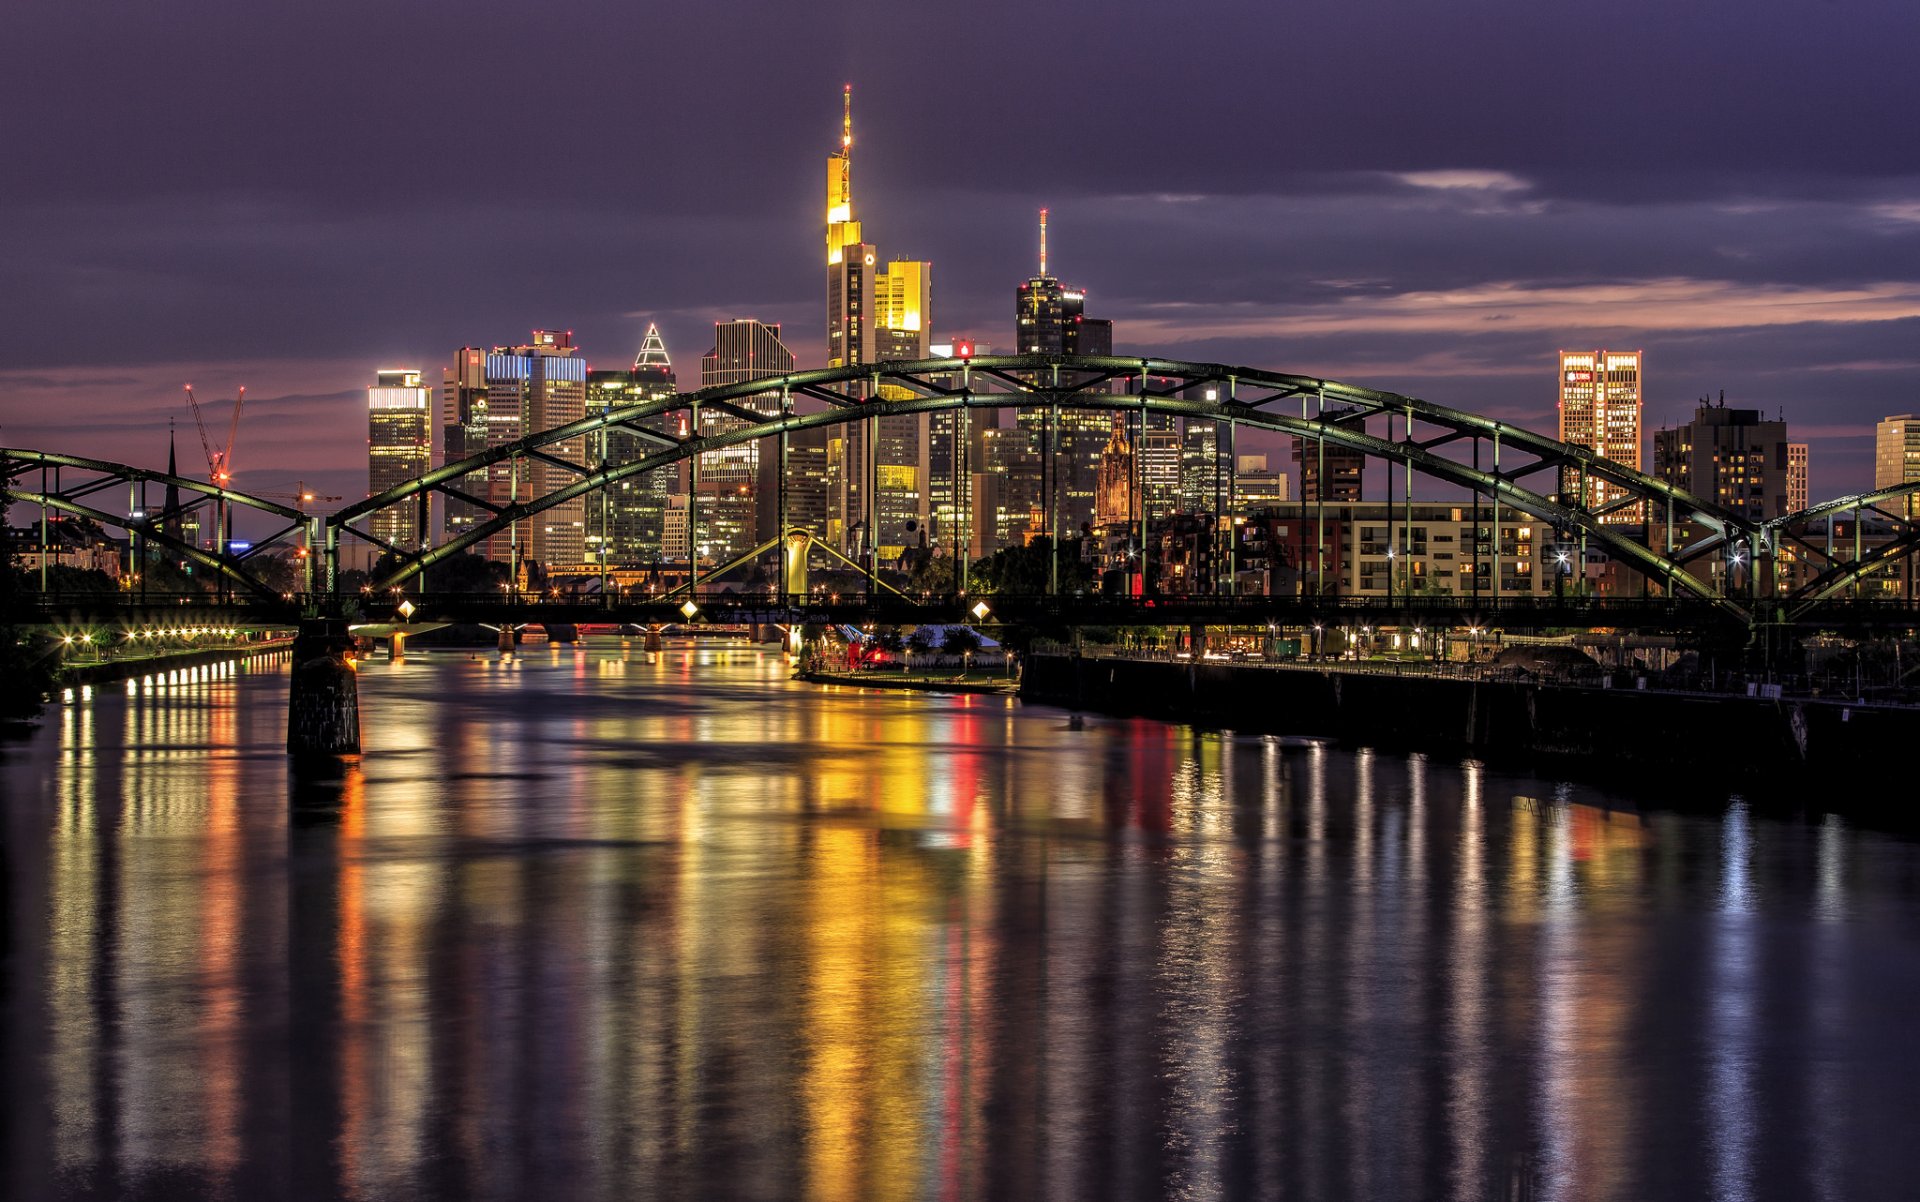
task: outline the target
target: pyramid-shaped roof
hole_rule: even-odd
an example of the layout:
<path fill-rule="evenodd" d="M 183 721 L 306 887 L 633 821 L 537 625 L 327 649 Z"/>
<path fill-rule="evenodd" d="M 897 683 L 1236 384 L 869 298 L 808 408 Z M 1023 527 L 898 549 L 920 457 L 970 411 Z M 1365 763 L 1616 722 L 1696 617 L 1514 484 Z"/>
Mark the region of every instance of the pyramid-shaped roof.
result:
<path fill-rule="evenodd" d="M 635 370 L 647 368 L 671 371 L 672 364 L 656 324 L 650 322 L 641 347 L 634 361 L 633 366 Z"/>

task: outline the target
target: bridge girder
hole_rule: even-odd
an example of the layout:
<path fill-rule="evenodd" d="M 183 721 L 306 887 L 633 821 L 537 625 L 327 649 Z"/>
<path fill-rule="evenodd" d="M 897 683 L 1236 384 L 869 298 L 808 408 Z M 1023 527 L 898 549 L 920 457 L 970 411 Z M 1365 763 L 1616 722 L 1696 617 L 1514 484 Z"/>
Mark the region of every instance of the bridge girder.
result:
<path fill-rule="evenodd" d="M 439 547 L 424 552 L 373 586 L 377 590 L 392 586 L 555 505 L 703 453 L 816 427 L 841 425 L 878 416 L 954 410 L 1045 407 L 1066 411 L 1156 412 L 1214 420 L 1325 442 L 1419 471 L 1586 537 L 1652 575 L 1711 601 L 1730 616 L 1745 622 L 1747 610 L 1686 571 L 1683 565 L 1625 537 L 1590 514 L 1520 485 L 1510 472 L 1485 471 L 1442 456 L 1423 444 L 1374 436 L 1349 419 L 1354 408 L 1443 426 L 1456 436 L 1490 438 L 1556 464 L 1577 464 L 1594 477 L 1672 504 L 1690 519 L 1718 533 L 1741 528 L 1745 520 L 1689 493 L 1593 454 L 1504 423 L 1408 397 L 1300 377 L 1213 365 L 1087 357 L 1027 356 L 897 363 L 804 373 L 712 388 L 612 411 L 484 452 L 342 510 L 328 521 L 344 532 L 365 515 L 512 457 L 543 454 L 541 448 L 619 423 L 636 423 L 703 406 L 779 391 L 782 411 L 748 426 L 687 439 L 628 464 L 595 469 L 579 464 L 576 479 L 540 497 L 509 506 Z M 907 395 L 892 399 L 882 397 L 802 415 L 790 410 L 794 390 L 833 384 L 896 385 Z M 1279 415 L 1237 399 L 1242 384 L 1267 390 L 1273 396 L 1333 396 L 1348 408 L 1329 417 Z M 1177 395 L 1200 386 L 1225 386 L 1226 399 L 1198 400 Z M 971 384 L 977 374 L 1007 385 L 1013 391 L 980 391 Z M 1140 385 L 1136 392 L 1088 391 L 1121 380 Z M 959 387 L 926 380 L 928 376 L 958 377 Z M 1040 383 L 1018 373 L 1045 377 Z"/>
<path fill-rule="evenodd" d="M 315 519 L 303 511 L 281 503 L 185 477 L 94 458 L 27 449 L 0 448 L 0 479 L 7 481 L 7 491 L 15 503 L 41 506 L 92 520 L 104 527 L 127 531 L 196 563 L 264 600 L 278 602 L 283 595 L 241 568 L 245 561 L 291 534 L 310 529 Z M 243 556 L 212 555 L 166 533 L 168 522 L 208 504 L 235 506 L 287 521 L 287 525 L 254 543 Z M 143 484 L 160 485 L 193 494 L 197 499 L 172 511 L 146 512 L 139 519 L 82 503 L 83 499 L 112 486 L 138 487 Z M 34 471 L 66 469 L 85 473 L 80 481 L 51 488 L 22 488 L 13 482 Z"/>

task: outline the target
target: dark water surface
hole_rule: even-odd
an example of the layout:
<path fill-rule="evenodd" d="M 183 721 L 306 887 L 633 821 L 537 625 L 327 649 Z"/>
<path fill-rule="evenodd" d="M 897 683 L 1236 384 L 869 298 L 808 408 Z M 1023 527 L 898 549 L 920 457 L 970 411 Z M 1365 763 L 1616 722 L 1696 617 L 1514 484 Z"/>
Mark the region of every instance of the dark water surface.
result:
<path fill-rule="evenodd" d="M 291 784 L 283 753 L 285 668 L 236 669 L 76 699 L 0 762 L 6 898 L 0 1001 L 5 1077 L 4 1198 L 1257 1198 L 1852 1199 L 1920 1197 L 1920 857 L 1913 842 L 1825 818 L 1779 821 L 1733 800 L 1687 813 L 1475 766 L 1096 717 L 1076 732 L 1059 712 L 991 698 L 833 691 L 792 684 L 778 659 L 755 652 L 538 649 L 507 663 L 446 653 L 362 672 L 365 760 L 334 784 Z"/>

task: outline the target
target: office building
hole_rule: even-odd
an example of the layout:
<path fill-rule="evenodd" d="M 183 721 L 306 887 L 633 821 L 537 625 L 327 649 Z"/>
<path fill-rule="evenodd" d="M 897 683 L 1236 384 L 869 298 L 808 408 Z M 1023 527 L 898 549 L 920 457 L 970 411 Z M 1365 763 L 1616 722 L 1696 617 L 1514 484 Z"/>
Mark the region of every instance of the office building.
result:
<path fill-rule="evenodd" d="M 844 89 L 841 146 L 827 161 L 825 210 L 828 289 L 827 355 L 829 367 L 931 357 L 931 263 L 904 259 L 883 263 L 877 246 L 865 240 L 855 205 L 851 177 L 852 145 L 851 84 Z M 913 521 L 913 541 L 924 531 L 929 514 L 926 457 L 921 453 L 931 437 L 926 414 L 882 421 L 887 429 L 870 431 L 863 422 L 841 428 L 831 450 L 828 538 L 843 554 L 856 555 L 871 550 L 895 557 L 908 540 L 905 522 Z M 876 487 L 874 512 L 869 516 L 865 489 Z M 847 388 L 855 396 L 866 395 L 862 384 Z M 910 496 L 888 497 L 894 487 L 901 487 Z M 875 453 L 868 455 L 869 438 L 876 443 Z"/>
<path fill-rule="evenodd" d="M 1789 513 L 1799 513 L 1810 507 L 1809 478 L 1809 443 L 1789 442 L 1788 449 L 1787 499 Z"/>
<path fill-rule="evenodd" d="M 461 347 L 455 354 L 453 364 L 442 371 L 442 464 L 453 464 L 486 450 L 489 444 L 485 359 L 487 350 L 477 347 Z M 484 507 L 450 493 L 443 500 L 443 539 L 449 541 L 484 521 L 490 516 Z M 484 499 L 488 496 L 487 474 L 483 468 L 450 483 L 466 497 Z"/>
<path fill-rule="evenodd" d="M 1920 415 L 1902 415 L 1883 418 L 1875 428 L 1875 464 L 1874 487 L 1878 490 L 1920 480 Z"/>
<path fill-rule="evenodd" d="M 773 454 L 771 446 L 752 439 L 697 456 L 697 475 L 690 469 L 685 480 L 695 506 L 691 519 L 703 559 L 717 566 L 735 558 L 774 535 L 771 524 L 762 531 L 759 499 L 762 454 Z M 750 319 L 737 319 L 714 324 L 714 345 L 701 359 L 701 387 L 740 385 L 793 373 L 795 358 L 781 340 L 781 326 Z M 748 418 L 707 407 L 700 412 L 701 437 L 712 437 L 744 429 L 752 424 Z M 780 413 L 781 395 L 777 387 L 732 398 L 732 406 L 769 418 Z"/>
<path fill-rule="evenodd" d="M 1875 434 L 1875 490 L 1920 481 L 1920 415 L 1900 415 L 1884 418 L 1877 424 Z M 1902 595 L 1910 599 L 1920 592 L 1916 587 L 1916 575 L 1920 573 L 1913 556 L 1907 556 L 1897 567 Z M 1902 499 L 1885 503 L 1885 509 L 1911 519 L 1920 513 L 1920 499 L 1912 493 Z"/>
<path fill-rule="evenodd" d="M 1736 513 L 1755 519 L 1770 519 L 1789 513 L 1789 446 L 1785 421 L 1765 421 L 1761 411 L 1726 407 L 1723 397 L 1718 406 L 1702 401 L 1690 423 L 1654 432 L 1654 475 L 1686 491 Z"/>
<path fill-rule="evenodd" d="M 484 428 L 487 448 L 504 445 L 526 436 L 579 421 L 585 416 L 586 366 L 569 332 L 535 330 L 528 344 L 494 349 L 483 357 L 486 407 Z M 528 575 L 554 575 L 580 571 L 585 563 L 585 499 L 576 496 L 485 540 L 485 553 L 488 559 L 509 563 L 516 572 L 531 564 Z M 544 458 L 508 459 L 487 468 L 487 499 L 499 508 L 545 496 L 578 479 L 578 475 L 551 460 L 585 466 L 587 457 L 584 437 L 578 437 L 543 446 Z"/>
<path fill-rule="evenodd" d="M 1039 410 L 1022 411 L 1016 423 L 1028 431 L 1044 457 L 1047 477 L 1042 488 L 1058 510 L 1057 521 L 1062 538 L 1075 537 L 1095 522 L 1102 458 L 1110 433 L 1108 416 L 1097 410 L 1061 410 L 1054 430 L 1049 431 L 1047 414 Z M 1017 285 L 1015 299 L 1015 349 L 1017 354 L 1112 355 L 1113 331 L 1111 321 L 1088 319 L 1084 313 L 1085 289 L 1063 283 L 1049 272 L 1047 209 L 1040 210 L 1038 274 Z"/>
<path fill-rule="evenodd" d="M 368 391 L 369 497 L 424 475 L 430 469 L 432 449 L 430 390 L 422 383 L 422 373 L 416 369 L 380 369 Z M 425 500 L 409 500 L 369 514 L 367 528 L 376 540 L 404 551 L 425 550 L 432 538 Z"/>
<path fill-rule="evenodd" d="M 1641 432 L 1643 355 L 1640 351 L 1622 352 L 1604 350 L 1559 352 L 1558 392 L 1559 438 L 1564 442 L 1590 447 L 1606 458 L 1637 470 L 1642 466 Z M 1582 502 L 1587 509 L 1601 509 L 1621 498 L 1624 490 L 1608 481 L 1587 477 Z M 1604 521 L 1621 524 L 1637 523 L 1642 517 L 1639 505 L 1629 505 L 1605 515 Z M 1579 490 L 1580 474 L 1570 469 L 1563 472 L 1561 492 L 1570 497 Z"/>
<path fill-rule="evenodd" d="M 666 466 L 626 477 L 586 499 L 586 562 L 613 567 L 638 567 L 662 563 L 666 503 L 678 478 L 678 466 Z M 657 326 L 650 324 L 631 368 L 588 371 L 586 412 L 589 417 L 672 398 L 678 392 L 675 372 Z M 662 442 L 631 428 L 611 427 L 588 436 L 590 462 L 615 468 L 634 463 L 662 450 Z M 669 437 L 678 435 L 679 415 L 662 415 L 641 419 L 641 425 Z"/>
<path fill-rule="evenodd" d="M 1269 457 L 1265 454 L 1241 454 L 1236 457 L 1236 471 L 1233 485 L 1235 498 L 1234 513 L 1245 514 L 1258 508 L 1287 502 L 1289 498 L 1288 480 L 1285 474 L 1269 469 Z"/>

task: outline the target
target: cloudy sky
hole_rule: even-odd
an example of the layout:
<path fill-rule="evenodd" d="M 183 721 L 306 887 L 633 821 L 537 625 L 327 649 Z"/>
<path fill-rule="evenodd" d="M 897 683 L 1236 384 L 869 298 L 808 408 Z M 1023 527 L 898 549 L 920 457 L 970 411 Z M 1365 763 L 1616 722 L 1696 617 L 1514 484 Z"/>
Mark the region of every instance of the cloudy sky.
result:
<path fill-rule="evenodd" d="M 652 319 L 690 381 L 716 318 L 778 320 L 803 367 L 824 361 L 821 189 L 844 81 L 856 85 L 856 202 L 881 253 L 934 261 L 936 330 L 1008 345 L 1014 284 L 1033 270 L 1035 209 L 1050 206 L 1053 269 L 1089 291 L 1089 311 L 1115 319 L 1118 352 L 1250 364 L 1403 391 L 1552 430 L 1556 348 L 1644 348 L 1648 429 L 1684 420 L 1701 394 L 1779 412 L 1812 441 L 1816 497 L 1870 484 L 1872 422 L 1920 408 L 1920 11 L 1911 0 L 1339 0 L 867 3 L 418 0 L 10 0 L 0 98 L 8 135 L 0 177 L 0 312 L 11 350 L 0 370 L 0 441 L 158 465 L 187 380 L 206 398 L 249 387 L 236 461 L 241 486 L 365 494 L 363 391 L 377 366 L 441 367 L 458 345 L 512 343 L 534 327 L 571 328 L 596 365 L 628 360 Z M 190 423 L 181 429 L 183 464 L 199 453 Z"/>

